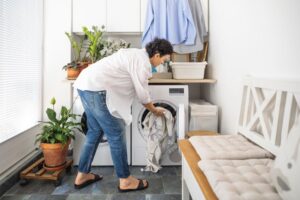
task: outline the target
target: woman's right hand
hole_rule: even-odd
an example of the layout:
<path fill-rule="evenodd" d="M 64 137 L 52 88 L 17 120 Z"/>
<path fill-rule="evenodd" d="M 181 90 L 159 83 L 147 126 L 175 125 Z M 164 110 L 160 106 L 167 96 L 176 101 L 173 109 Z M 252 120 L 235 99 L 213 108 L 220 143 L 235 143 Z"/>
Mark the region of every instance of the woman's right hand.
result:
<path fill-rule="evenodd" d="M 163 108 L 157 108 L 157 106 L 153 112 L 156 116 L 164 116 L 166 110 Z"/>
<path fill-rule="evenodd" d="M 153 103 L 152 102 L 148 102 L 150 103 L 144 104 L 145 109 L 146 108 L 151 112 L 157 116 L 164 116 L 164 114 L 166 110 L 163 108 L 159 107 L 155 107 Z"/>

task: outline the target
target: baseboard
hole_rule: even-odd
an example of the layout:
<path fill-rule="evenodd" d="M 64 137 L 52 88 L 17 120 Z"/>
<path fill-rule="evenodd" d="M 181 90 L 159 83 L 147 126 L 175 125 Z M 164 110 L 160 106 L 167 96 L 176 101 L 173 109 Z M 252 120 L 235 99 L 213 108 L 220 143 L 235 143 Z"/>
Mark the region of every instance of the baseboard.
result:
<path fill-rule="evenodd" d="M 39 149 L 35 150 L 31 153 L 18 162 L 8 170 L 2 174 L 1 173 L 0 180 L 0 196 L 1 196 L 7 191 L 15 184 L 19 181 L 19 176 L 20 172 L 30 165 L 34 163 L 37 160 L 42 157 L 42 153 Z"/>

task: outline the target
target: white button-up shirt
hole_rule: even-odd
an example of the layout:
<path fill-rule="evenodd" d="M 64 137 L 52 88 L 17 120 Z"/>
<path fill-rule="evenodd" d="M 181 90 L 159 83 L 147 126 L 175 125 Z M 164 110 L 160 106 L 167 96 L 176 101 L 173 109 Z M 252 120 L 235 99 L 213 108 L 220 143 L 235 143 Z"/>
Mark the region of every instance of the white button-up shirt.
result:
<path fill-rule="evenodd" d="M 146 104 L 151 101 L 148 89 L 148 80 L 152 75 L 151 70 L 151 66 L 148 55 L 145 49 L 135 49 L 131 48 L 129 49 L 121 49 L 117 52 L 91 65 L 87 68 L 83 70 L 75 82 L 73 87 L 80 90 L 99 91 L 106 90 L 106 103 L 111 114 L 116 117 L 123 119 L 128 126 L 131 123 L 132 119 L 130 106 L 136 96 L 142 104 Z"/>

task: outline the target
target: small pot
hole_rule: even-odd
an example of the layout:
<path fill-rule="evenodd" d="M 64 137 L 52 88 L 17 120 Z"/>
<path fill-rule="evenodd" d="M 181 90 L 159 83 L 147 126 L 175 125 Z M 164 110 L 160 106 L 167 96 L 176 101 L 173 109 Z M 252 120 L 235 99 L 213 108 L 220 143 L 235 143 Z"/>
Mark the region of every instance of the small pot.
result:
<path fill-rule="evenodd" d="M 44 157 L 45 161 L 44 164 L 44 168 L 49 171 L 53 171 L 57 170 L 62 169 L 65 167 L 66 162 L 66 158 L 70 142 L 70 140 L 64 145 L 60 143 L 51 144 L 47 143 L 41 143 L 40 146 L 43 152 Z"/>
<path fill-rule="evenodd" d="M 86 68 L 92 63 L 89 62 L 80 62 L 79 66 L 80 65 L 79 69 L 80 67 L 80 72 L 84 70 Z"/>
<path fill-rule="evenodd" d="M 78 67 L 78 69 L 71 68 L 67 68 L 67 78 L 73 80 L 71 79 L 76 79 L 79 75 L 81 71 Z"/>

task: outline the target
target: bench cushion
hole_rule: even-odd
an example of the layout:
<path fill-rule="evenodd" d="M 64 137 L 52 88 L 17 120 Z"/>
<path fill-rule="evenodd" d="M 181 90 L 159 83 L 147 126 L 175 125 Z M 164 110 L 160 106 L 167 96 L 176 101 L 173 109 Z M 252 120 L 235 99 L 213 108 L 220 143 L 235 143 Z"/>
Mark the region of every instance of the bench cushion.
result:
<path fill-rule="evenodd" d="M 200 160 L 198 164 L 208 180 L 209 183 L 219 200 L 255 200 L 259 199 L 272 200 L 280 199 L 279 195 L 276 191 L 274 186 L 271 185 L 271 180 L 270 169 L 273 165 L 273 160 L 269 159 L 250 159 L 248 160 Z"/>
<path fill-rule="evenodd" d="M 189 138 L 189 140 L 195 149 L 202 160 L 211 159 L 234 159 L 238 160 L 242 159 L 261 158 L 273 158 L 273 155 L 269 152 L 250 142 L 244 137 L 240 135 L 219 135 L 213 136 L 193 136 Z"/>

